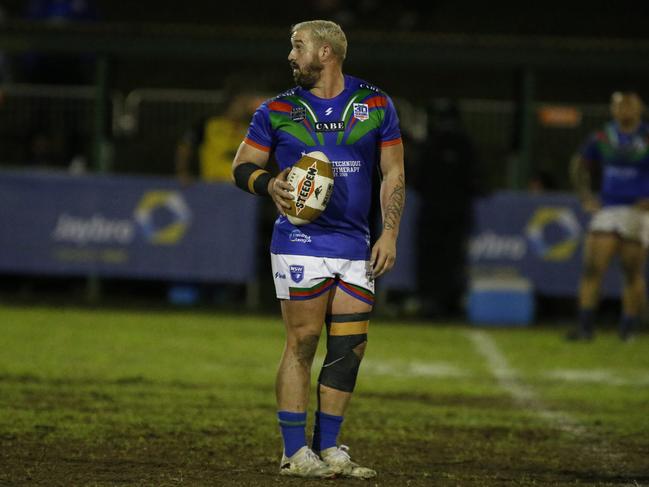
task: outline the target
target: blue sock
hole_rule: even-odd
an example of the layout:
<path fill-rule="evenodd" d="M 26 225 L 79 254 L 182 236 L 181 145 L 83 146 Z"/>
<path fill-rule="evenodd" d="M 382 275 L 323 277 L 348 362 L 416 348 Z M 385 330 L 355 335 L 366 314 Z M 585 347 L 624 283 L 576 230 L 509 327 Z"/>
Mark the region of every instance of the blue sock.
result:
<path fill-rule="evenodd" d="M 306 412 L 302 413 L 283 411 L 279 411 L 277 414 L 284 444 L 284 452 L 287 457 L 291 456 L 304 446 L 306 446 L 306 438 L 305 431 L 307 415 Z"/>
<path fill-rule="evenodd" d="M 313 451 L 321 451 L 331 447 L 337 446 L 337 439 L 343 420 L 342 416 L 331 415 L 317 411 L 315 416 L 315 420 L 313 440 Z"/>
<path fill-rule="evenodd" d="M 593 328 L 594 310 L 592 309 L 580 309 L 579 314 L 579 326 L 582 331 L 588 332 L 592 332 Z"/>

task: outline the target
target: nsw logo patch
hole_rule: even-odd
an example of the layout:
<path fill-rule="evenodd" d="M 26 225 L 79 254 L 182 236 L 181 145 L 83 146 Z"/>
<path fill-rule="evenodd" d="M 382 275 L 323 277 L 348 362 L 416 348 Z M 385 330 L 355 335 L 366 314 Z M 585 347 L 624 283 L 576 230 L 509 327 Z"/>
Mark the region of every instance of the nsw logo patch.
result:
<path fill-rule="evenodd" d="M 289 269 L 290 271 L 291 279 L 296 283 L 298 283 L 303 280 L 304 276 L 304 266 L 302 265 L 290 265 Z"/>
<path fill-rule="evenodd" d="M 367 120 L 369 117 L 369 108 L 368 104 L 362 103 L 353 103 L 353 116 L 361 122 Z"/>

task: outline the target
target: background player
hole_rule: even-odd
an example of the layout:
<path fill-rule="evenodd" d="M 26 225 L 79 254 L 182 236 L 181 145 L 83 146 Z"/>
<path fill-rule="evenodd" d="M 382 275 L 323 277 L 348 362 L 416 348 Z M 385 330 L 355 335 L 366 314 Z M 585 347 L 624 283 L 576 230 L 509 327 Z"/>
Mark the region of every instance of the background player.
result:
<path fill-rule="evenodd" d="M 352 463 L 346 447 L 337 446 L 338 433 L 353 390 L 366 343 L 370 312 L 373 304 L 374 279 L 393 267 L 396 256 L 396 241 L 405 198 L 403 151 L 398 120 L 392 101 L 379 89 L 361 80 L 342 74 L 347 45 L 346 36 L 337 24 L 327 21 L 310 21 L 295 25 L 291 32 L 291 49 L 288 59 L 298 86 L 262 104 L 253 117 L 248 133 L 232 164 L 236 184 L 244 190 L 270 196 L 281 214 L 275 224 L 271 246 L 271 259 L 276 288 L 286 329 L 286 344 L 277 375 L 276 389 L 279 421 L 284 442 L 284 453 L 280 467 L 280 474 L 310 477 L 326 477 L 337 474 L 363 478 L 374 477 L 375 471 Z M 291 198 L 286 177 L 291 165 L 313 149 L 324 152 L 333 164 L 335 181 L 334 190 L 326 210 L 312 223 L 299 227 L 292 225 L 285 216 Z M 328 330 L 327 353 L 318 381 L 318 408 L 312 445 L 317 455 L 306 445 L 305 429 L 310 383 L 310 370 L 324 322 Z M 380 188 L 383 228 L 381 235 L 371 249 L 368 228 L 373 179 L 379 169 L 383 180 Z M 281 171 L 275 179 L 264 169 L 272 153 Z"/>
<path fill-rule="evenodd" d="M 573 161 L 573 178 L 585 209 L 593 214 L 585 244 L 584 263 L 579 290 L 579 325 L 566 336 L 571 340 L 589 340 L 594 337 L 593 316 L 597 304 L 602 278 L 614 255 L 619 254 L 623 271 L 622 316 L 619 328 L 620 337 L 624 340 L 631 338 L 645 303 L 645 276 L 646 250 L 649 245 L 649 217 L 646 211 L 649 207 L 649 128 L 642 120 L 644 104 L 636 92 L 615 92 L 611 98 L 611 111 L 613 118 L 603 129 L 593 134 Z"/>

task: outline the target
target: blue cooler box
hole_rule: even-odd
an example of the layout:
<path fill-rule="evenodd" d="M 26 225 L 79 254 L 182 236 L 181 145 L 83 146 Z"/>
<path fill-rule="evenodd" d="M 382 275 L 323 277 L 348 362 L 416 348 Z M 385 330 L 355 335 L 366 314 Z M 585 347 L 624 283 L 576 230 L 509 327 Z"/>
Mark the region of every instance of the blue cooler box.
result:
<path fill-rule="evenodd" d="M 468 318 L 471 323 L 477 325 L 492 325 L 527 326 L 533 322 L 535 309 L 534 297 L 531 282 L 527 279 L 519 277 L 491 277 L 489 278 L 478 278 L 471 281 L 468 298 Z"/>

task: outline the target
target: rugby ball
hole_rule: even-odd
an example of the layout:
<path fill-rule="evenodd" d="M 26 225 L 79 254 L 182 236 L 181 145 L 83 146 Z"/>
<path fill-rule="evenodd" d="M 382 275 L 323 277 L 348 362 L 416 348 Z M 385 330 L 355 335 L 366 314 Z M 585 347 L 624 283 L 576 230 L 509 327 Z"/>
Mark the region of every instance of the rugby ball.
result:
<path fill-rule="evenodd" d="M 294 198 L 291 202 L 291 208 L 286 210 L 287 219 L 294 225 L 302 225 L 312 222 L 325 210 L 333 191 L 334 181 L 332 166 L 326 155 L 319 151 L 314 151 L 305 155 L 297 161 L 291 169 L 286 180 L 293 186 L 292 194 Z"/>

